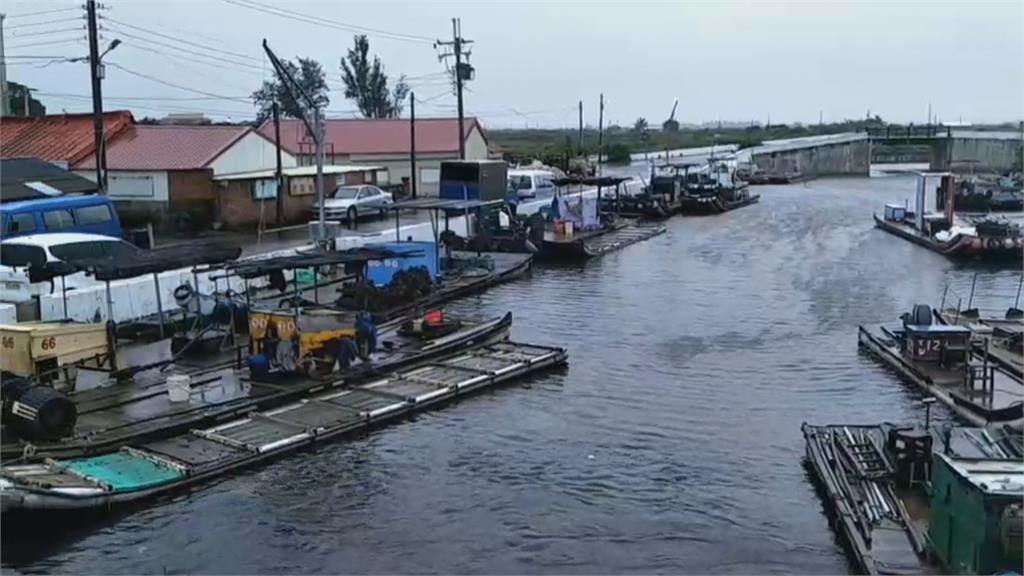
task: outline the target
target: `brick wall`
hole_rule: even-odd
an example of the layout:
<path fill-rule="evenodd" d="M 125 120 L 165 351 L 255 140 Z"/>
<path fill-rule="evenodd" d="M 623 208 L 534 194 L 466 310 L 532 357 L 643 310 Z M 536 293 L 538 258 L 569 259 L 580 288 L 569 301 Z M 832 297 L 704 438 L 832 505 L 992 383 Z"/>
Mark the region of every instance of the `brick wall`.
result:
<path fill-rule="evenodd" d="M 226 229 L 255 229 L 260 221 L 260 201 L 254 198 L 254 180 L 228 180 L 217 185 L 220 219 Z M 307 192 L 314 190 L 313 177 L 305 177 L 285 178 L 285 186 L 282 192 L 283 221 L 277 222 L 277 199 L 264 199 L 263 218 L 265 226 L 271 227 L 301 224 L 309 221 L 312 217 L 312 208 L 316 200 L 316 194 Z M 375 183 L 375 173 L 351 173 L 343 175 L 324 175 L 324 191 L 330 191 L 340 184 L 339 179 L 344 178 L 344 184 Z"/>
<path fill-rule="evenodd" d="M 181 218 L 178 214 L 186 214 L 194 229 L 209 229 L 214 220 L 216 199 L 215 186 L 212 180 L 212 170 L 191 170 L 187 171 L 168 171 L 168 193 L 169 197 L 168 208 L 173 218 Z"/>

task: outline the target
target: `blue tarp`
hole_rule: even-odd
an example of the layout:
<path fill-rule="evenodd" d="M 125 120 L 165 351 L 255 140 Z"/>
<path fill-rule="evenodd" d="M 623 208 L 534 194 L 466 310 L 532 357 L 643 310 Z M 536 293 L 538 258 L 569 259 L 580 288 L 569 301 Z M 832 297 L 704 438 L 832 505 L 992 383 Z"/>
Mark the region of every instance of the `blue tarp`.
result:
<path fill-rule="evenodd" d="M 161 465 L 154 461 L 125 452 L 118 452 L 101 456 L 70 461 L 63 467 L 67 470 L 109 486 L 116 492 L 125 492 L 145 489 L 176 481 L 184 476 L 181 470 Z"/>

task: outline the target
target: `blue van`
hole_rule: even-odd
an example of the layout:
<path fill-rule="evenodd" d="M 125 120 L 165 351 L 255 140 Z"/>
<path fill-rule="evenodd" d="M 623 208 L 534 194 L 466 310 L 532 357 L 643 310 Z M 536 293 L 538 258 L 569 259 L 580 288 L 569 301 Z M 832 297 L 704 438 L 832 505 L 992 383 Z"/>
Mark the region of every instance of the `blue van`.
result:
<path fill-rule="evenodd" d="M 97 234 L 121 238 L 124 233 L 113 202 L 105 195 L 84 195 L 20 201 L 0 204 L 0 235 L 4 238 L 52 232 L 75 232 Z"/>

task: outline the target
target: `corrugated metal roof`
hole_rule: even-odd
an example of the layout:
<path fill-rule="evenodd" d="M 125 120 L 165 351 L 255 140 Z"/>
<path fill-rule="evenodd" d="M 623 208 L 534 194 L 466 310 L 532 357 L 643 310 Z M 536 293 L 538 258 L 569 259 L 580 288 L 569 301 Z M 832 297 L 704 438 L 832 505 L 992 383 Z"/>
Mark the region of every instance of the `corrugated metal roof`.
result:
<path fill-rule="evenodd" d="M 204 168 L 225 150 L 252 130 L 244 126 L 184 125 L 137 125 L 131 130 L 126 132 L 107 146 L 107 170 L 187 170 Z M 91 155 L 75 165 L 75 169 L 88 169 L 95 167 L 95 156 Z"/>
<path fill-rule="evenodd" d="M 408 119 L 328 119 L 326 123 L 326 154 L 347 155 L 408 154 L 410 150 L 410 124 Z M 454 153 L 459 149 L 458 120 L 454 118 L 428 118 L 416 120 L 416 151 L 423 154 Z M 282 148 L 292 154 L 313 154 L 313 139 L 307 136 L 305 125 L 301 120 L 288 119 L 280 121 L 281 143 Z M 464 120 L 464 136 L 468 136 L 475 126 L 487 141 L 486 134 L 475 118 L 469 117 Z M 268 120 L 258 130 L 270 140 L 274 140 L 274 125 Z"/>
<path fill-rule="evenodd" d="M 959 475 L 984 493 L 1020 496 L 1024 495 L 1024 464 L 1018 460 L 1003 459 L 993 460 L 962 460 L 953 458 L 940 453 L 936 455 L 941 458 Z"/>
<path fill-rule="evenodd" d="M 0 160 L 0 201 L 5 202 L 50 197 L 39 184 L 66 194 L 81 193 L 94 193 L 98 188 L 93 181 L 77 175 L 51 163 L 32 158 L 9 158 Z"/>
<path fill-rule="evenodd" d="M 73 165 L 95 152 L 94 120 L 92 114 L 62 114 L 39 117 L 3 117 L 0 121 L 0 156 L 7 158 L 37 158 L 51 162 L 62 162 Z M 134 119 L 129 111 L 115 111 L 104 114 L 105 134 L 108 143 L 117 138 L 122 131 L 134 124 Z"/>

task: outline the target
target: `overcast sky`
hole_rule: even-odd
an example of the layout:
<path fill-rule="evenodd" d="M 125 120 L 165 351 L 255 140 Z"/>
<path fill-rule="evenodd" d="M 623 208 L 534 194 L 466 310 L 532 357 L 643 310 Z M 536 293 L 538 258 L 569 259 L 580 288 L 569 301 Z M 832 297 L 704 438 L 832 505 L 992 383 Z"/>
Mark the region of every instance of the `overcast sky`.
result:
<path fill-rule="evenodd" d="M 247 97 L 272 72 L 259 44 L 264 37 L 281 57 L 310 56 L 323 63 L 333 88 L 341 88 L 339 59 L 351 45 L 353 34 L 338 24 L 370 28 L 370 45 L 392 76 L 410 75 L 422 116 L 452 115 L 455 101 L 430 38 L 451 40 L 451 17 L 461 17 L 463 37 L 473 40 L 471 61 L 477 73 L 465 96 L 467 113 L 481 116 L 488 126 L 575 126 L 577 101 L 583 99 L 587 123 L 596 125 L 598 95 L 606 94 L 606 122 L 630 125 L 640 115 L 657 124 L 668 116 L 674 97 L 680 101 L 677 117 L 681 122 L 726 121 L 818 122 L 878 114 L 889 121 L 926 122 L 929 102 L 938 119 L 986 122 L 1024 119 L 1024 3 L 1018 1 L 877 3 L 806 2 L 702 3 L 662 2 L 370 2 L 258 0 L 103 0 L 103 45 L 118 37 L 123 43 L 106 57 L 109 65 L 103 89 L 106 109 L 132 109 L 136 116 L 162 116 L 169 112 L 206 111 L 214 118 L 248 119 L 255 113 Z M 91 110 L 87 65 L 24 56 L 72 57 L 88 54 L 78 0 L 4 1 L 8 79 L 33 87 L 50 112 Z M 354 107 L 339 90 L 331 93 L 331 116 L 351 115 Z M 307 23 L 255 9 L 270 4 Z M 203 93 L 190 92 L 167 84 L 180 85 Z"/>

